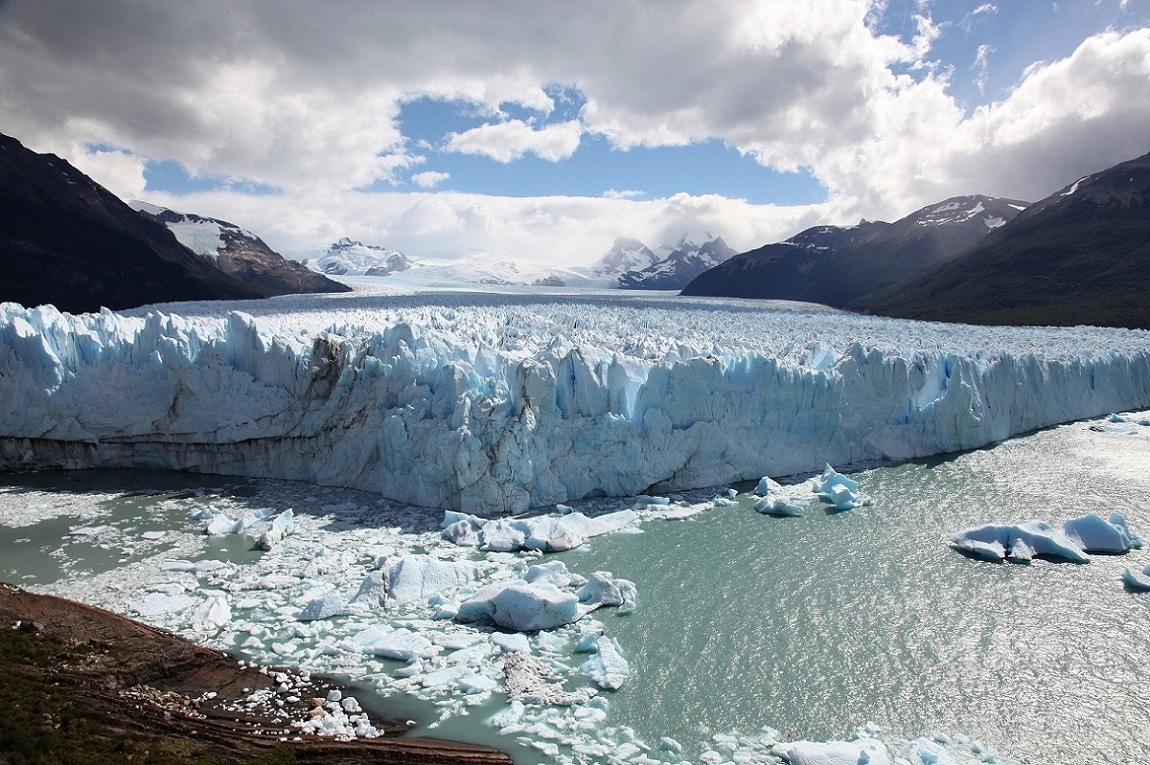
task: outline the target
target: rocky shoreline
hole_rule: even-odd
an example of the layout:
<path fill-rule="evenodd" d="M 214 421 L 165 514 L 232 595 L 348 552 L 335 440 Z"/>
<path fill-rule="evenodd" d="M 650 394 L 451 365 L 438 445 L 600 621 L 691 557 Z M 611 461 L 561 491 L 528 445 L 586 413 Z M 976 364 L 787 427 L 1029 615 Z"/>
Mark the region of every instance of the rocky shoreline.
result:
<path fill-rule="evenodd" d="M 9 584 L 0 584 L 0 669 L 5 675 L 2 703 L 10 710 L 0 723 L 0 760 L 23 747 L 67 749 L 63 761 L 80 757 L 89 762 L 190 762 L 245 763 L 317 762 L 351 765 L 361 763 L 408 763 L 486 765 L 511 763 L 510 757 L 491 748 L 401 735 L 408 725 L 395 721 L 372 720 L 337 684 L 299 672 L 249 666 L 224 653 L 199 646 L 160 630 L 94 607 L 56 597 L 31 593 Z M 353 729 L 369 737 L 343 735 Z"/>

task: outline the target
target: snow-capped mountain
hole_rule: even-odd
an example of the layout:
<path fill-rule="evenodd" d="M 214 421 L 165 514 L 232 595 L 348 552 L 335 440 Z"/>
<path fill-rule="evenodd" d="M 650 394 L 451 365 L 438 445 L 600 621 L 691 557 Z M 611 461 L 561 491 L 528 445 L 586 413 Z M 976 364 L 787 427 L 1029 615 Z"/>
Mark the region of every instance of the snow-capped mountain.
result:
<path fill-rule="evenodd" d="M 31 306 L 50 304 L 72 313 L 98 311 L 102 307 L 121 309 L 157 302 L 264 297 L 270 293 L 237 280 L 181 245 L 167 228 L 133 211 L 123 201 L 58 156 L 30 151 L 14 138 L 0 134 L 0 279 L 0 300 Z"/>
<path fill-rule="evenodd" d="M 1150 328 L 1150 306 L 1144 291 L 1150 260 L 1150 153 L 1082 178 L 1038 202 L 952 260 L 911 277 L 896 288 L 862 298 L 859 307 L 877 313 L 903 317 L 972 323 L 1065 325 L 1084 324 Z"/>
<path fill-rule="evenodd" d="M 659 258 L 652 250 L 639 240 L 621 237 L 615 239 L 611 249 L 592 265 L 592 269 L 595 274 L 613 279 L 617 279 L 621 275 L 630 271 L 639 271 L 655 264 Z"/>
<path fill-rule="evenodd" d="M 258 236 L 227 221 L 189 213 L 183 213 L 138 200 L 127 203 L 142 216 L 160 223 L 167 227 L 181 244 L 193 252 L 211 262 L 221 271 L 243 282 L 266 290 L 273 295 L 319 292 L 337 292 L 348 291 L 348 287 L 314 273 L 296 261 L 286 259 L 272 249 Z"/>
<path fill-rule="evenodd" d="M 611 249 L 592 266 L 592 271 L 622 289 L 675 290 L 684 288 L 693 278 L 736 254 L 719 236 L 700 244 L 689 241 L 685 237 L 676 245 L 662 245 L 654 251 L 638 240 L 620 237 L 616 239 Z"/>
<path fill-rule="evenodd" d="M 979 195 L 953 197 L 921 209 L 893 223 L 864 220 L 852 227 L 820 226 L 808 229 L 786 240 L 743 253 L 700 275 L 684 289 L 683 294 L 791 300 L 820 303 L 840 308 L 849 306 L 861 296 L 888 287 L 919 270 L 953 258 L 1018 215 L 1029 204 L 1023 201 Z"/>
<path fill-rule="evenodd" d="M 401 251 L 376 245 L 370 245 L 344 237 L 331 245 L 317 258 L 308 260 L 305 264 L 314 271 L 330 275 L 359 276 L 386 276 L 408 270 L 415 264 Z"/>

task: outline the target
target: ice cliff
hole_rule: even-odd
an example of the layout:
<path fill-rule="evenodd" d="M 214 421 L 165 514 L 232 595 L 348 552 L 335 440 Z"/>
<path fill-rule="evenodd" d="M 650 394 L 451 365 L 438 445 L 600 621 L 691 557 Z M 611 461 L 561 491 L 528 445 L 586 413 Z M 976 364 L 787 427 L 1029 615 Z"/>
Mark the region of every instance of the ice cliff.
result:
<path fill-rule="evenodd" d="M 1122 330 L 970 327 L 885 320 L 807 309 L 667 299 L 442 294 L 405 297 L 294 298 L 263 303 L 177 304 L 179 312 L 72 314 L 0 304 L 0 469 L 131 466 L 297 479 L 370 490 L 403 502 L 490 516 L 597 495 L 635 495 L 820 470 L 827 461 L 841 467 L 881 460 L 899 460 L 978 447 L 1046 425 L 1150 405 L 1150 333 Z"/>

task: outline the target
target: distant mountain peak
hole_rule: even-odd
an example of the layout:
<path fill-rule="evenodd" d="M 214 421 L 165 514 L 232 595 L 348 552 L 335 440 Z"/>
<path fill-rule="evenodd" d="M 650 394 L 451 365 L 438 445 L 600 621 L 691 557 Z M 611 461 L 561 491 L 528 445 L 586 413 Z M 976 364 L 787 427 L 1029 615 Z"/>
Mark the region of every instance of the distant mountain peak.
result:
<path fill-rule="evenodd" d="M 344 236 L 329 246 L 318 258 L 310 259 L 306 262 L 307 267 L 317 272 L 329 275 L 366 276 L 385 276 L 410 269 L 417 264 L 399 250 L 377 245 L 365 244 L 360 241 Z"/>
<path fill-rule="evenodd" d="M 616 238 L 614 247 L 595 264 L 598 273 L 616 276 L 616 285 L 623 289 L 679 290 L 683 288 L 696 276 L 735 255 L 736 251 L 728 246 L 721 237 L 712 237 L 701 243 L 692 242 L 685 233 L 676 245 L 662 245 L 655 252 L 635 239 Z"/>

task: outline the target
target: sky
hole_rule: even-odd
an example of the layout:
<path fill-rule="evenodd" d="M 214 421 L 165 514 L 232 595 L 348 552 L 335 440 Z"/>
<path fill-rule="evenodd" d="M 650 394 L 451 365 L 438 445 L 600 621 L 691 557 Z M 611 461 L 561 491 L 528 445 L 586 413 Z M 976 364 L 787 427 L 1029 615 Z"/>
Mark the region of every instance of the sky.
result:
<path fill-rule="evenodd" d="M 446 0 L 432 3 L 383 0 L 204 0 L 176 3 L 129 0 L 0 0 L 0 129 L 36 151 L 58 153 L 118 195 L 235 222 L 290 257 L 313 257 L 342 236 L 401 250 L 417 261 L 459 258 L 568 266 L 596 261 L 622 236 L 652 245 L 720 236 L 740 252 L 786 238 L 810 226 L 896 219 L 953 195 L 981 193 L 1035 202 L 1085 175 L 1150 151 L 1150 0 L 804 0 L 580 0 Z"/>

